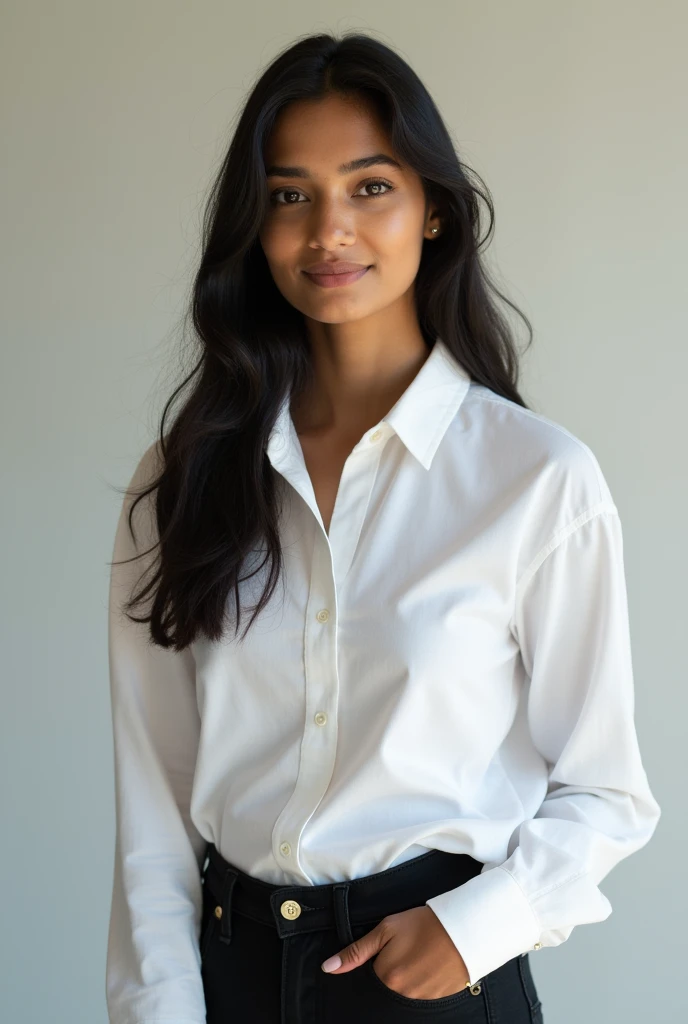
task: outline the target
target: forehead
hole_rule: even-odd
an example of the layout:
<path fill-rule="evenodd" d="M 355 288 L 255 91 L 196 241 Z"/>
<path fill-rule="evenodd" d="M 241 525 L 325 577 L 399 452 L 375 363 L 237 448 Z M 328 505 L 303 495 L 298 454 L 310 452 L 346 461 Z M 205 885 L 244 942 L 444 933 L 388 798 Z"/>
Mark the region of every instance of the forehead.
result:
<path fill-rule="evenodd" d="M 366 103 L 360 98 L 354 99 L 337 96 L 329 96 L 323 99 L 293 102 L 280 113 L 264 149 L 265 163 L 297 164 L 307 168 L 313 173 L 332 173 L 347 161 L 373 153 L 384 152 L 397 159 L 388 136 L 371 105 Z"/>

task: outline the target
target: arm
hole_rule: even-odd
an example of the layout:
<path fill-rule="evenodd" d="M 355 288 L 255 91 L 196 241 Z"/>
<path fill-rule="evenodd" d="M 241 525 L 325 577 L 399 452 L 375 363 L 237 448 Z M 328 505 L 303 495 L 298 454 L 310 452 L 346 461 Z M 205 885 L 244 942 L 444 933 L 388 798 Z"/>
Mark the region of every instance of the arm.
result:
<path fill-rule="evenodd" d="M 191 822 L 189 809 L 200 727 L 196 698 L 194 661 L 189 649 L 179 653 L 149 644 L 147 626 L 127 620 L 120 607 L 146 566 L 155 556 L 155 550 L 149 556 L 111 568 L 109 599 L 109 659 L 114 755 L 116 826 L 113 887 L 107 951 L 106 992 L 110 1024 L 143 1024 L 165 1018 L 168 1024 L 205 1024 L 205 1008 L 198 943 L 202 903 L 201 867 L 207 843 Z M 141 500 L 134 511 L 135 547 L 126 518 L 134 496 L 128 492 L 122 505 L 114 543 L 113 561 L 148 550 L 155 536 L 151 495 Z M 151 446 L 138 464 L 129 489 L 148 481 L 155 449 Z"/>
<path fill-rule="evenodd" d="M 634 695 L 621 526 L 614 504 L 603 501 L 560 531 L 534 559 L 519 582 L 511 628 L 518 642 L 527 679 L 527 716 L 532 742 L 548 764 L 548 792 L 534 817 L 526 820 L 511 836 L 508 857 L 502 864 L 485 864 L 480 874 L 458 888 L 427 900 L 466 962 L 471 983 L 530 949 L 564 943 L 576 925 L 606 920 L 612 907 L 597 885 L 618 862 L 647 844 L 661 815 L 643 768 L 634 725 Z"/>

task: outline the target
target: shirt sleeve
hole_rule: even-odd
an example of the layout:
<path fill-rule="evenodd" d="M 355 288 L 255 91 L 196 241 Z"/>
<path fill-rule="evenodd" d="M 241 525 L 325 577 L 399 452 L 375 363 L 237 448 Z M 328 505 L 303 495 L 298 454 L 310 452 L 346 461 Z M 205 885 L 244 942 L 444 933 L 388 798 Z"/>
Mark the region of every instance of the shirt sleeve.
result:
<path fill-rule="evenodd" d="M 111 567 L 109 598 L 109 665 L 114 754 L 116 825 L 113 881 L 106 964 L 106 997 L 110 1024 L 145 1024 L 163 1019 L 169 1024 L 204 1024 L 206 1017 L 198 938 L 202 908 L 201 869 L 207 843 L 190 820 L 190 801 L 200 728 L 200 718 L 196 701 L 194 661 L 189 649 L 180 653 L 151 644 L 147 625 L 128 621 L 121 607 L 155 553 L 151 555 Z M 146 551 L 154 541 L 152 497 L 143 498 L 134 509 L 135 544 L 129 531 L 128 514 L 134 495 L 129 492 L 149 479 L 153 451 L 150 447 L 138 464 L 121 509 L 114 542 L 113 562 Z M 143 609 L 138 605 L 133 614 L 140 616 Z"/>
<path fill-rule="evenodd" d="M 634 723 L 634 693 L 621 525 L 615 505 L 603 502 L 562 529 L 535 558 L 518 584 L 511 628 L 517 640 L 526 675 L 528 724 L 532 741 L 548 766 L 547 794 L 533 818 L 526 819 L 511 836 L 505 862 L 484 864 L 481 873 L 457 888 L 427 900 L 462 955 L 472 984 L 528 950 L 564 943 L 576 925 L 606 920 L 613 908 L 598 885 L 615 865 L 650 841 L 661 812 L 651 792 L 641 759 Z"/>

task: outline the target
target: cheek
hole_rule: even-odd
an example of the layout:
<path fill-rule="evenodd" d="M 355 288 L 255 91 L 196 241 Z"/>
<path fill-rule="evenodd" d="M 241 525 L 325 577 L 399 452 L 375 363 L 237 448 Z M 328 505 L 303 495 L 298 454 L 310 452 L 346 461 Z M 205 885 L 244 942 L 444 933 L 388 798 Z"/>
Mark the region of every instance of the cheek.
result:
<path fill-rule="evenodd" d="M 259 234 L 259 239 L 267 260 L 271 265 L 279 259 L 281 250 L 284 248 L 284 241 L 280 239 L 280 233 L 276 231 L 274 225 L 271 224 L 262 228 Z"/>
<path fill-rule="evenodd" d="M 369 237 L 374 258 L 382 272 L 398 277 L 414 277 L 418 268 L 422 252 L 422 226 L 406 216 L 399 214 L 391 214 L 370 230 Z"/>
<path fill-rule="evenodd" d="M 376 251 L 381 271 L 397 277 L 414 278 L 419 265 L 422 252 L 422 226 L 402 215 L 392 214 L 369 235 Z"/>
<path fill-rule="evenodd" d="M 293 280 L 294 273 L 293 268 L 298 259 L 299 247 L 294 244 L 293 232 L 287 232 L 271 228 L 260 233 L 260 242 L 273 279 L 281 286 L 289 286 L 289 282 Z"/>
<path fill-rule="evenodd" d="M 422 235 L 422 222 L 405 207 L 389 207 L 382 215 L 375 218 L 367 225 L 374 237 L 379 239 L 379 245 L 392 249 L 400 245 L 420 243 Z"/>

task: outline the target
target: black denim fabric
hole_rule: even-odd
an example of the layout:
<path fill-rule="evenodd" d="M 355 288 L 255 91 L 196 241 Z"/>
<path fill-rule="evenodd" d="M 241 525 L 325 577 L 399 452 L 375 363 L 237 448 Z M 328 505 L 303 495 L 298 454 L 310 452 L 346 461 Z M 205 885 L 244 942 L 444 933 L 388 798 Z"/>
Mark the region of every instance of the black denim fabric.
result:
<path fill-rule="evenodd" d="M 387 915 L 424 904 L 426 899 L 460 885 L 480 872 L 482 864 L 471 857 L 433 850 L 390 869 L 350 881 L 309 886 L 269 884 L 249 875 L 225 861 L 211 844 L 203 876 L 204 899 L 200 941 L 207 1024 L 450 1024 L 544 1024 L 542 1007 L 530 968 L 528 954 L 519 955 L 468 988 L 438 999 L 414 999 L 391 990 L 374 972 L 374 957 L 343 975 L 329 975 L 321 970 L 321 962 L 367 932 Z M 286 900 L 297 901 L 301 912 L 294 918 L 284 917 L 280 909 Z"/>

